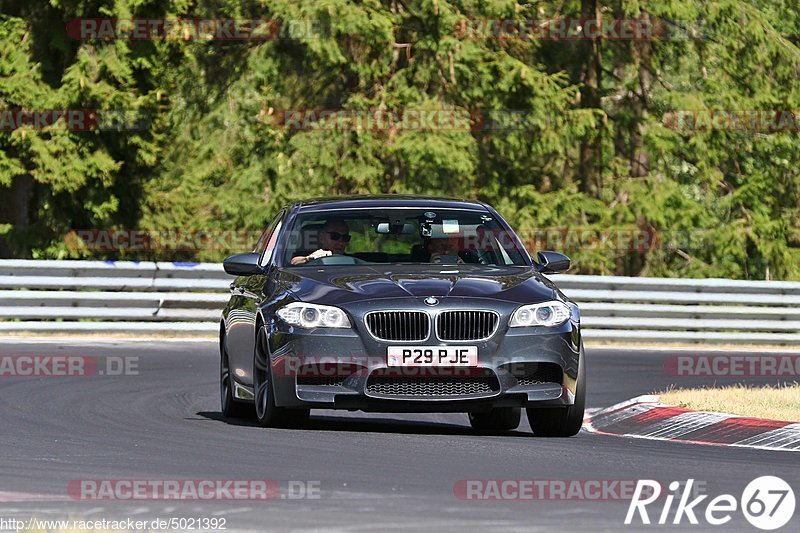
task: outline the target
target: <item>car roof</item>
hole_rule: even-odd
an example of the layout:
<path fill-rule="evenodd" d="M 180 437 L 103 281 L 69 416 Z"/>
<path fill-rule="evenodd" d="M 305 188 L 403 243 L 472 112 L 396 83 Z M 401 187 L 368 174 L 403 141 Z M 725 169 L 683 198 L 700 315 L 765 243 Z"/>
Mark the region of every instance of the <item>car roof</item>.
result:
<path fill-rule="evenodd" d="M 488 209 L 482 202 L 451 197 L 420 195 L 347 195 L 342 196 L 310 198 L 292 203 L 291 207 L 296 207 L 304 211 L 321 211 L 329 209 L 396 207 L 441 208 L 454 208 L 484 210 Z"/>

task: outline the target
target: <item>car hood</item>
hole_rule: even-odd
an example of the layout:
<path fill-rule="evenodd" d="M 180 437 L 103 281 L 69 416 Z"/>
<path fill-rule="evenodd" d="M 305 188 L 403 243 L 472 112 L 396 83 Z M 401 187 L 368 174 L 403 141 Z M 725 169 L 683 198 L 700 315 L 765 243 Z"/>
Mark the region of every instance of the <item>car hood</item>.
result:
<path fill-rule="evenodd" d="M 551 281 L 545 278 L 533 267 L 521 266 L 460 265 L 362 265 L 312 268 L 308 267 L 282 269 L 277 272 L 277 281 L 300 300 L 334 305 L 364 300 L 405 297 L 458 297 L 499 299 L 519 303 L 534 303 L 554 299 L 557 289 Z"/>

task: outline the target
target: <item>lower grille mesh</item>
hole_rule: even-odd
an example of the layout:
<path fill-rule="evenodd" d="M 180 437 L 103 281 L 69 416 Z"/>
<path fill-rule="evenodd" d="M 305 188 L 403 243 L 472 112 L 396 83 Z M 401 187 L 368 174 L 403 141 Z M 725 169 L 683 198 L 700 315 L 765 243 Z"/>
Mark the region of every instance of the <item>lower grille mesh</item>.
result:
<path fill-rule="evenodd" d="M 373 375 L 368 379 L 366 390 L 368 394 L 379 396 L 445 397 L 490 395 L 499 390 L 499 383 L 492 372 L 482 372 L 473 376 L 416 376 L 412 377 Z"/>

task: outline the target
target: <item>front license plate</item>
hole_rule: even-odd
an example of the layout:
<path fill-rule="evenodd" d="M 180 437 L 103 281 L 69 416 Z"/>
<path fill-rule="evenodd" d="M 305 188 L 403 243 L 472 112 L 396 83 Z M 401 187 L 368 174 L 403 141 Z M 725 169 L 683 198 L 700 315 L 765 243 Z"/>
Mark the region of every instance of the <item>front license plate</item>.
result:
<path fill-rule="evenodd" d="M 453 366 L 474 367 L 478 365 L 477 346 L 418 346 L 414 347 L 400 346 L 389 346 L 387 353 L 387 365 L 391 367 L 414 367 L 419 366 L 432 367 L 445 366 L 449 367 Z"/>

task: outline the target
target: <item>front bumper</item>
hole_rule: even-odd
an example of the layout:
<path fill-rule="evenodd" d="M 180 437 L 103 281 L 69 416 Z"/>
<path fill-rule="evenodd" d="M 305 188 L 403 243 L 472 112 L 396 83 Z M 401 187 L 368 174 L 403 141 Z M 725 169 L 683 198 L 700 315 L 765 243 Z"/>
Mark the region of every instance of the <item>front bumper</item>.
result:
<path fill-rule="evenodd" d="M 271 366 L 276 406 L 394 412 L 458 412 L 487 410 L 496 407 L 561 407 L 573 404 L 580 357 L 580 330 L 578 321 L 571 319 L 557 327 L 507 328 L 508 318 L 518 304 L 492 301 L 493 309 L 500 313 L 500 325 L 490 338 L 478 341 L 440 341 L 433 330 L 428 339 L 415 343 L 378 340 L 368 333 L 363 320 L 364 313 L 375 308 L 374 303 L 346 309 L 354 325 L 353 329 L 328 329 L 306 330 L 291 327 L 277 319 L 270 326 Z M 387 347 L 399 345 L 477 346 L 478 367 L 428 369 L 387 367 Z M 447 309 L 463 309 L 473 302 L 449 302 Z M 420 300 L 414 308 L 427 309 Z"/>

